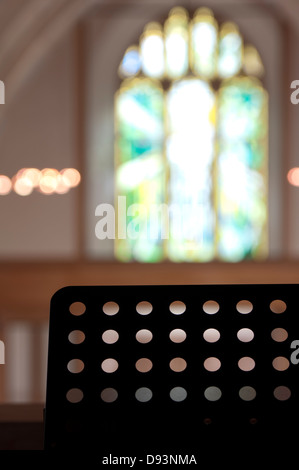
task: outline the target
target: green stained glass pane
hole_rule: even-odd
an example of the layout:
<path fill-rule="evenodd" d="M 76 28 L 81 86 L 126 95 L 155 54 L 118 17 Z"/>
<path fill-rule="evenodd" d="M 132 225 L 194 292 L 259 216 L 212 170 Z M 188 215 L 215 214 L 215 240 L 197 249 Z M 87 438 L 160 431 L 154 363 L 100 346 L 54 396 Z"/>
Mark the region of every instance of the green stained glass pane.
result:
<path fill-rule="evenodd" d="M 218 42 L 218 27 L 211 11 L 205 8 L 203 8 L 198 10 L 194 17 L 191 27 L 191 67 L 194 73 L 209 79 L 214 77 L 216 73 Z"/>
<path fill-rule="evenodd" d="M 167 107 L 169 130 L 166 147 L 169 170 L 169 186 L 168 190 L 170 217 L 170 238 L 168 244 L 168 257 L 174 261 L 208 261 L 214 257 L 214 215 L 212 197 L 212 165 L 214 153 L 215 123 L 215 98 L 214 93 L 207 83 L 197 79 L 186 79 L 174 84 L 169 91 L 167 98 Z"/>
<path fill-rule="evenodd" d="M 117 218 L 125 217 L 123 224 L 126 228 L 126 236 L 122 238 L 117 238 L 115 244 L 115 252 L 118 259 L 125 261 L 134 260 L 150 262 L 160 260 L 163 256 L 163 240 L 159 234 L 162 229 L 162 218 L 157 221 L 152 215 L 153 207 L 158 206 L 164 202 L 165 174 L 163 163 L 164 135 L 164 99 L 163 92 L 159 85 L 147 79 L 136 79 L 125 84 L 116 97 L 116 138 L 115 142 L 117 166 L 116 173 L 116 196 L 126 196 L 126 206 L 117 212 Z M 118 197 L 115 204 L 118 208 Z"/>
<path fill-rule="evenodd" d="M 160 86 L 149 80 L 137 78 L 127 82 L 123 85 L 116 97 L 116 133 L 117 137 L 116 144 L 116 152 L 118 163 L 123 163 L 149 153 L 160 152 L 163 145 L 164 129 L 163 118 L 163 92 Z"/>
<path fill-rule="evenodd" d="M 218 251 L 220 258 L 231 261 L 239 261 L 245 258 L 257 258 L 266 254 L 267 196 L 267 177 L 266 173 L 267 153 L 267 95 L 258 82 L 247 78 L 237 78 L 232 80 L 220 89 L 219 96 L 218 125 L 218 146 L 219 150 L 217 168 L 217 205 L 218 227 L 217 237 L 218 243 Z"/>

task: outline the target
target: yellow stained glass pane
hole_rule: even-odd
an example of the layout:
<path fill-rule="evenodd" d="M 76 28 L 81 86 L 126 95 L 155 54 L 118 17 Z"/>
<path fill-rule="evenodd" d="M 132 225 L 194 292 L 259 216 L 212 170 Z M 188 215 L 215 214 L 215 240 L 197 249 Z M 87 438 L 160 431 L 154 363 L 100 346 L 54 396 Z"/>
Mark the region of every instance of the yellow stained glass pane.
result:
<path fill-rule="evenodd" d="M 190 35 L 190 59 L 192 71 L 196 74 L 198 74 L 205 78 L 211 79 L 216 75 L 217 69 L 218 32 L 218 26 L 211 10 L 204 8 L 200 8 L 195 14 L 191 24 Z"/>
<path fill-rule="evenodd" d="M 178 7 L 170 11 L 169 17 L 166 21 L 164 26 L 165 42 L 166 66 L 166 73 L 169 78 L 173 79 L 181 77 L 187 73 L 189 65 L 188 42 L 189 42 L 188 23 L 188 14 L 185 9 Z"/>
<path fill-rule="evenodd" d="M 246 74 L 258 77 L 262 77 L 264 74 L 264 67 L 260 56 L 258 52 L 254 46 L 250 45 L 245 45 L 244 48 L 244 52 L 243 67 L 244 71 Z"/>

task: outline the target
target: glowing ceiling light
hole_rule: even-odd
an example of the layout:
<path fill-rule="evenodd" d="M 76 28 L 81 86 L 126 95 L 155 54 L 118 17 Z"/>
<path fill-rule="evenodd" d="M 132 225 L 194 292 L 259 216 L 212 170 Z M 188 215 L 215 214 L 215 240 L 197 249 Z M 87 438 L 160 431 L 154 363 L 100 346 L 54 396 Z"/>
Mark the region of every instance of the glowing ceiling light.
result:
<path fill-rule="evenodd" d="M 295 168 L 290 169 L 287 175 L 288 182 L 292 185 L 295 186 L 299 186 L 299 168 L 297 167 L 293 167 Z"/>
<path fill-rule="evenodd" d="M 16 193 L 21 196 L 26 196 L 32 193 L 33 189 L 33 185 L 30 179 L 26 177 L 16 177 L 14 178 L 13 179 L 13 188 Z"/>
<path fill-rule="evenodd" d="M 23 169 L 22 174 L 25 177 L 29 179 L 32 183 L 33 187 L 38 187 L 41 176 L 41 171 L 36 168 L 25 168 L 27 169 Z"/>
<path fill-rule="evenodd" d="M 77 170 L 73 168 L 67 168 L 62 170 L 61 170 L 60 174 L 62 175 L 63 181 L 65 185 L 71 188 L 78 186 L 81 180 L 81 176 L 78 170 Z"/>
<path fill-rule="evenodd" d="M 67 193 L 70 189 L 70 186 L 66 185 L 63 178 L 61 174 L 60 173 L 57 177 L 57 185 L 55 191 L 58 194 L 63 194 Z"/>
<path fill-rule="evenodd" d="M 12 179 L 4 175 L 0 175 L 0 195 L 6 195 L 13 189 L 15 193 L 21 196 L 27 196 L 35 189 L 41 193 L 47 195 L 56 193 L 59 194 L 65 194 L 72 188 L 77 187 L 81 181 L 81 176 L 78 170 L 71 168 L 65 168 L 59 172 L 57 169 L 51 168 L 45 168 L 41 170 L 34 168 L 23 168 L 18 170 Z"/>
<path fill-rule="evenodd" d="M 60 172 L 56 169 L 52 168 L 46 168 L 41 170 L 41 177 L 47 177 L 45 176 L 56 178 L 59 173 Z"/>
<path fill-rule="evenodd" d="M 41 171 L 41 177 L 39 183 L 39 190 L 44 194 L 53 194 L 55 191 L 57 187 L 58 183 L 57 176 L 58 178 L 59 173 L 56 169 L 46 168 L 42 170 Z"/>
<path fill-rule="evenodd" d="M 9 177 L 8 177 L 4 175 L 0 175 L 0 195 L 8 195 L 12 188 L 12 183 Z"/>

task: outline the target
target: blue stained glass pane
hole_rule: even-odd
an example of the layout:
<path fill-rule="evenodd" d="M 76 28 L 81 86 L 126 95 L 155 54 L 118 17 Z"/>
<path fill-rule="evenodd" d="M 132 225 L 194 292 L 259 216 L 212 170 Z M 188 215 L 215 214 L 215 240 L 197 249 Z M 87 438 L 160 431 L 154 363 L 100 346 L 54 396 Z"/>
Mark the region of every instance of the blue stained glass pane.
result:
<path fill-rule="evenodd" d="M 139 52 L 137 48 L 131 48 L 128 49 L 123 58 L 120 68 L 120 72 L 124 77 L 128 77 L 136 75 L 140 70 L 141 66 L 141 61 Z"/>

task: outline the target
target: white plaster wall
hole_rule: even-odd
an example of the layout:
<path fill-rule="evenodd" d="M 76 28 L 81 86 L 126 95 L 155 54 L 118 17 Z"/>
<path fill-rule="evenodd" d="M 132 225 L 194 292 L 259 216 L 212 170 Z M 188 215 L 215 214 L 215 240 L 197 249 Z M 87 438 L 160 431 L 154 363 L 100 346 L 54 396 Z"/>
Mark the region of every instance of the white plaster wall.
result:
<path fill-rule="evenodd" d="M 31 74 L 30 78 L 19 94 L 17 99 L 9 108 L 5 119 L 0 128 L 0 173 L 11 177 L 22 167 L 36 167 L 40 169 L 47 167 L 60 169 L 77 165 L 76 135 L 75 76 L 74 42 L 73 35 L 68 35 L 44 60 Z M 76 190 L 71 190 L 68 194 L 48 196 L 35 192 L 25 197 L 19 196 L 12 192 L 6 196 L 0 196 L 0 258 L 8 260 L 15 259 L 27 259 L 69 258 L 76 255 L 77 245 L 76 203 L 77 201 Z"/>

